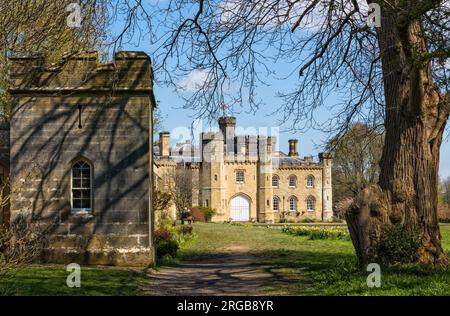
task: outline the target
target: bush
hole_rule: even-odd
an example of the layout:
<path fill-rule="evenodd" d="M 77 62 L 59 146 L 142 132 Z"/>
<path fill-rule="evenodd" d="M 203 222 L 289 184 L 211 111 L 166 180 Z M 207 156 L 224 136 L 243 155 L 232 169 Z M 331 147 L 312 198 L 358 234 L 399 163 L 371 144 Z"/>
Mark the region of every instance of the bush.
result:
<path fill-rule="evenodd" d="M 193 234 L 193 227 L 189 225 L 182 225 L 175 228 L 171 225 L 165 225 L 157 229 L 154 234 L 155 238 L 155 242 L 157 257 L 161 259 L 168 256 L 175 258 L 180 245 L 186 241 L 192 238 Z"/>
<path fill-rule="evenodd" d="M 205 219 L 205 222 L 210 222 L 212 218 L 216 213 L 216 210 L 208 207 L 199 206 L 195 207 L 200 210 L 200 212 L 204 215 Z"/>
<path fill-rule="evenodd" d="M 25 265 L 40 259 L 47 244 L 48 240 L 48 234 L 54 227 L 54 222 L 47 223 L 41 222 L 36 218 L 28 217 L 24 215 L 18 215 L 10 225 L 10 227 L 0 226 L 0 278 L 3 272 L 11 268 L 16 268 L 20 265 Z"/>
<path fill-rule="evenodd" d="M 31 263 L 39 262 L 42 258 L 45 249 L 48 245 L 48 236 L 55 226 L 55 222 L 40 222 L 38 218 L 29 217 L 24 215 L 18 215 L 11 223 L 9 227 L 0 224 L 0 281 L 14 280 L 15 276 L 19 269 Z M 15 295 L 15 283 L 0 282 L 0 296 L 5 295 Z"/>
<path fill-rule="evenodd" d="M 191 235 L 193 231 L 193 227 L 189 225 L 182 225 L 177 228 L 177 233 L 181 235 Z"/>
<path fill-rule="evenodd" d="M 177 242 L 177 241 L 171 239 L 169 240 L 157 240 L 156 243 L 156 251 L 158 258 L 163 258 L 168 255 L 172 257 L 172 258 L 176 257 L 179 246 Z"/>
<path fill-rule="evenodd" d="M 165 241 L 170 240 L 173 238 L 173 234 L 167 227 L 163 226 L 154 231 L 154 234 L 155 242 L 160 241 Z"/>
<path fill-rule="evenodd" d="M 172 257 L 175 257 L 179 247 L 177 242 L 173 239 L 174 235 L 167 227 L 163 226 L 159 228 L 154 232 L 156 252 L 158 258 L 162 258 L 168 255 Z"/>
<path fill-rule="evenodd" d="M 291 235 L 302 236 L 307 236 L 310 240 L 329 239 L 342 239 L 346 240 L 350 239 L 348 230 L 340 228 L 331 228 L 309 227 L 284 227 L 282 230 L 283 232 Z"/>
<path fill-rule="evenodd" d="M 388 264 L 416 262 L 418 255 L 418 251 L 420 246 L 419 235 L 415 232 L 410 232 L 402 225 L 393 225 L 383 228 L 381 237 L 376 246 L 371 249 L 371 256 L 375 262 L 379 261 L 381 263 Z"/>

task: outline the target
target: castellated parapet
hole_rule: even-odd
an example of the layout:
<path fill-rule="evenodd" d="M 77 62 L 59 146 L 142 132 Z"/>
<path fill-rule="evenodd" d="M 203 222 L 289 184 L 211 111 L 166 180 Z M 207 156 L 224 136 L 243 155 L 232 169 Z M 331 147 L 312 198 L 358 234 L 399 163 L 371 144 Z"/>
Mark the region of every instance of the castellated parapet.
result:
<path fill-rule="evenodd" d="M 153 262 L 154 256 L 152 240 L 153 218 L 151 209 L 152 187 L 151 171 L 153 158 L 151 142 L 152 125 L 152 112 L 155 105 L 152 83 L 153 78 L 150 59 L 144 52 L 117 52 L 112 63 L 102 64 L 97 61 L 97 51 L 68 54 L 57 64 L 49 65 L 41 55 L 15 55 L 10 58 L 11 68 L 9 92 L 12 98 L 10 137 L 11 149 L 10 168 L 13 181 L 12 186 L 19 185 L 26 187 L 11 197 L 11 220 L 21 214 L 32 215 L 43 224 L 51 227 L 51 240 L 45 252 L 45 259 L 52 262 L 70 262 L 135 266 L 145 266 Z"/>
<path fill-rule="evenodd" d="M 76 54 L 68 54 L 57 64 L 47 64 L 44 57 L 38 54 L 32 55 L 12 55 L 11 60 L 10 93 L 31 92 L 35 93 L 56 92 L 107 92 L 114 91 L 115 93 L 131 91 L 149 94 L 152 92 L 152 73 L 149 56 L 142 52 L 116 52 L 113 63 L 102 64 L 98 62 L 98 52 L 85 52 Z"/>

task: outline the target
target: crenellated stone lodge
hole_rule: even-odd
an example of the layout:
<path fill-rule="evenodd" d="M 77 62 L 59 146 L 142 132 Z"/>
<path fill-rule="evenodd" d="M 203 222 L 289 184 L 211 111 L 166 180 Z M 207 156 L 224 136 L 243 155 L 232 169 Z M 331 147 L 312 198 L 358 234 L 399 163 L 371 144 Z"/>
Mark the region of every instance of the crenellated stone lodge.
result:
<path fill-rule="evenodd" d="M 10 124 L 0 127 L 1 142 L 0 167 L 3 184 L 10 177 L 11 197 L 10 204 L 2 210 L 1 220 L 5 225 L 22 215 L 33 218 L 40 226 L 48 228 L 49 242 L 44 255 L 45 260 L 53 262 L 145 266 L 152 263 L 154 259 L 152 240 L 153 213 L 151 204 L 152 184 L 152 112 L 155 105 L 152 84 L 152 72 L 150 58 L 143 52 L 117 52 L 113 62 L 106 64 L 98 63 L 97 52 L 85 52 L 76 54 L 67 54 L 59 64 L 50 64 L 40 55 L 15 55 L 10 58 L 10 92 L 12 104 Z"/>

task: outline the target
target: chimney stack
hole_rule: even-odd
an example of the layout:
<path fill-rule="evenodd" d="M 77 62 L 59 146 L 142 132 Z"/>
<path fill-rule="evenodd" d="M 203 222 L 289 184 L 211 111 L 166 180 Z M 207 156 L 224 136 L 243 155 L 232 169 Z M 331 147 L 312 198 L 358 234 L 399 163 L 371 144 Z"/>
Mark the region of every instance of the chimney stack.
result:
<path fill-rule="evenodd" d="M 219 126 L 224 138 L 226 146 L 226 154 L 234 154 L 234 142 L 235 134 L 236 118 L 234 117 L 222 117 L 220 118 L 219 119 Z"/>
<path fill-rule="evenodd" d="M 160 156 L 163 157 L 169 157 L 170 155 L 170 133 L 168 132 L 162 132 L 159 134 L 160 138 L 159 146 L 160 150 Z"/>
<path fill-rule="evenodd" d="M 298 140 L 296 139 L 290 139 L 289 142 L 289 157 L 299 157 L 299 155 L 297 149 Z"/>

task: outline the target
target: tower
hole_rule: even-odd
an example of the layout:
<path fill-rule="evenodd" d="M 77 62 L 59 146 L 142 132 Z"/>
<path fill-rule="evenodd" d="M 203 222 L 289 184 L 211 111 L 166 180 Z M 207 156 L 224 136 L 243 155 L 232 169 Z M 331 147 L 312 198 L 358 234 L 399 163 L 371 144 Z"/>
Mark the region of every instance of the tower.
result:
<path fill-rule="evenodd" d="M 222 205 L 223 193 L 223 189 L 222 185 L 225 181 L 223 169 L 224 157 L 224 139 L 222 133 L 202 133 L 201 137 L 202 149 L 202 159 L 200 171 L 200 199 L 202 206 L 215 209 L 217 213 L 214 219 L 217 220 L 228 220 L 220 217 L 225 213 Z"/>
<path fill-rule="evenodd" d="M 274 137 L 258 136 L 258 180 L 257 185 L 258 207 L 258 222 L 265 222 L 274 223 L 274 216 L 272 207 L 273 197 L 273 192 L 271 183 L 272 179 L 272 150 Z"/>
<path fill-rule="evenodd" d="M 225 152 L 226 158 L 233 160 L 234 160 L 235 146 L 235 134 L 236 118 L 234 117 L 221 117 L 219 120 L 219 127 L 222 133 L 224 142 L 225 144 Z"/>
<path fill-rule="evenodd" d="M 323 180 L 322 189 L 322 221 L 331 221 L 333 216 L 332 201 L 332 164 L 333 160 L 331 154 L 327 153 L 320 153 L 319 156 L 320 162 L 322 165 L 322 182 Z"/>
<path fill-rule="evenodd" d="M 135 266 L 147 266 L 154 261 L 152 195 L 153 180 L 152 125 L 151 118 L 155 101 L 153 93 L 151 64 L 149 56 L 142 52 L 116 52 L 113 63 L 99 64 L 96 51 L 66 55 L 57 65 L 50 65 L 42 55 L 14 55 L 10 57 L 11 133 L 10 165 L 13 187 L 18 187 L 17 192 L 11 199 L 11 220 L 23 216 L 29 216 L 41 226 L 48 227 L 48 246 L 44 251 L 46 261 L 63 263 L 96 264 Z"/>

